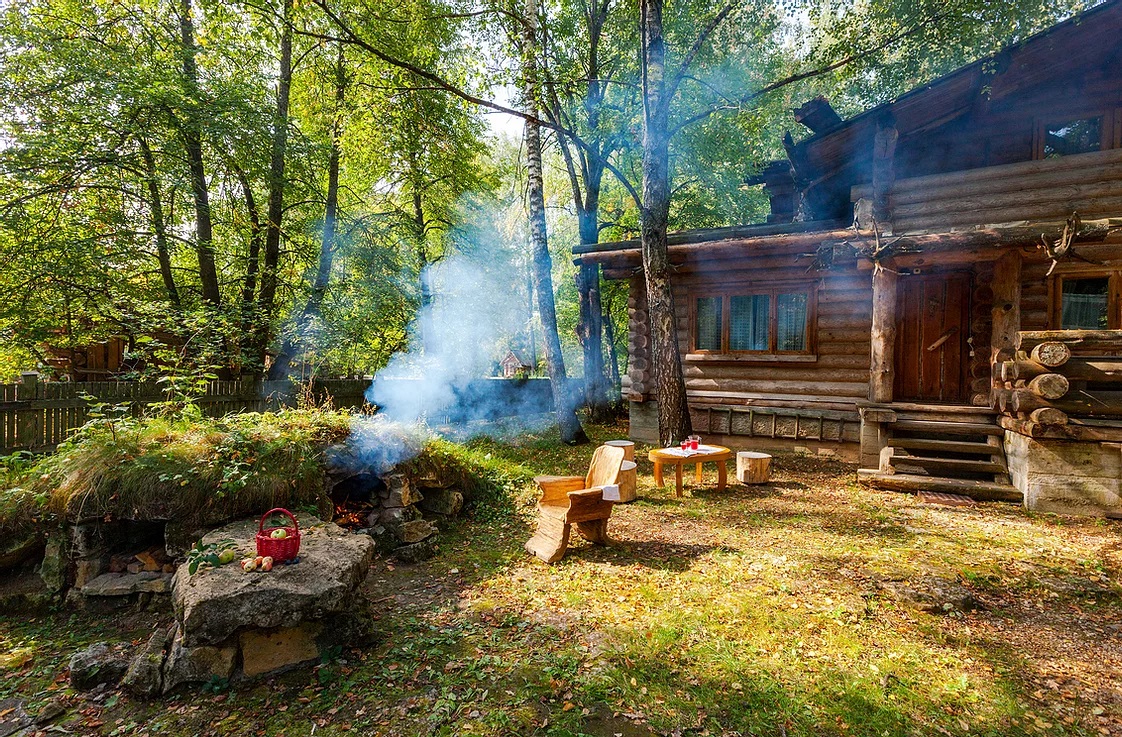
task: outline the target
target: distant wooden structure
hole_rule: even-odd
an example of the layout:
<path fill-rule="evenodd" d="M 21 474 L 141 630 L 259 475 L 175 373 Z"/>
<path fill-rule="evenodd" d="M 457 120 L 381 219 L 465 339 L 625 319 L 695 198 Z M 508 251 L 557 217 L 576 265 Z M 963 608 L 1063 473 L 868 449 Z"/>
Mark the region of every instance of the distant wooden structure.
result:
<path fill-rule="evenodd" d="M 512 350 L 509 350 L 500 363 L 501 370 L 503 378 L 511 378 L 528 377 L 532 372 L 534 368 Z"/>
<path fill-rule="evenodd" d="M 126 366 L 125 355 L 127 347 L 127 340 L 118 336 L 107 340 L 70 347 L 51 345 L 46 347 L 47 357 L 46 362 L 56 374 L 80 382 L 105 380 L 116 377 L 130 369 Z"/>
<path fill-rule="evenodd" d="M 787 159 L 767 166 L 752 182 L 763 184 L 772 204 L 768 224 L 670 234 L 679 343 L 693 428 L 711 441 L 738 448 L 800 448 L 861 461 L 860 479 L 879 486 L 1023 501 L 1032 509 L 1122 515 L 1122 385 L 1116 364 L 1122 331 L 1122 67 L 1114 62 L 1122 27 L 1122 2 L 1113 0 L 844 122 L 819 98 L 795 112 L 810 134 L 798 142 L 787 136 Z M 655 441 L 657 424 L 647 307 L 637 241 L 578 246 L 577 262 L 602 265 L 606 278 L 629 281 L 629 373 L 623 380 L 634 439 Z M 1067 363 L 1053 363 L 1064 345 L 1073 353 Z"/>

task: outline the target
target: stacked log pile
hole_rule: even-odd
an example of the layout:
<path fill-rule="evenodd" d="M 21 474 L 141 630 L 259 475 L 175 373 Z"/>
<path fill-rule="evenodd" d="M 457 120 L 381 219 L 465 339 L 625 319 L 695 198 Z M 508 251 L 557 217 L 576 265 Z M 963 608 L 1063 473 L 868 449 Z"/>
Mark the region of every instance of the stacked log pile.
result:
<path fill-rule="evenodd" d="M 993 406 L 1001 412 L 1038 425 L 1052 426 L 1068 424 L 1070 416 L 1079 416 L 1122 419 L 1122 330 L 1054 330 L 1050 331 L 1023 331 L 1018 333 L 1013 356 L 1003 355 L 993 366 Z"/>

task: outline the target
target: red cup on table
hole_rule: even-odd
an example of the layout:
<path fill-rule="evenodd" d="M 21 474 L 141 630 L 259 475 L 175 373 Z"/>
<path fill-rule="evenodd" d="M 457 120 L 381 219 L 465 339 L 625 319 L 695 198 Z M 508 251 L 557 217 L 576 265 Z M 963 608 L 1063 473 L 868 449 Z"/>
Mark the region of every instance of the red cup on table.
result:
<path fill-rule="evenodd" d="M 684 451 L 690 449 L 690 441 L 687 439 L 683 439 L 680 444 L 680 448 Z"/>

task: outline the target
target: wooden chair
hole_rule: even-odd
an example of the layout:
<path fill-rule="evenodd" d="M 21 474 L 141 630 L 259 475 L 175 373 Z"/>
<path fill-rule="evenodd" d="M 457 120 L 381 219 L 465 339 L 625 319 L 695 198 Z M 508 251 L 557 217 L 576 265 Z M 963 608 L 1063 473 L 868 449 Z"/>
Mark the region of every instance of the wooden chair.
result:
<path fill-rule="evenodd" d="M 556 562 L 565 555 L 573 523 L 584 538 L 598 545 L 612 544 L 607 535 L 607 525 L 614 503 L 603 499 L 603 486 L 617 483 L 625 452 L 621 447 L 600 446 L 594 453 L 587 476 L 583 477 L 539 476 L 534 479 L 543 493 L 538 504 L 539 518 L 537 533 L 524 545 L 527 551 L 548 563 Z"/>

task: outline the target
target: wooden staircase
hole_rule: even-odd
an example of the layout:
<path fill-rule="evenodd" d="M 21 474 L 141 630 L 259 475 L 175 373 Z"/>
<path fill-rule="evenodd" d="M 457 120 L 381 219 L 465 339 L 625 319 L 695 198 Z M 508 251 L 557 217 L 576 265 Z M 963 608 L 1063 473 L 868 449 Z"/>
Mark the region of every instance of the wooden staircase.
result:
<path fill-rule="evenodd" d="M 982 501 L 1022 501 L 1022 495 L 1010 482 L 1003 447 L 1004 430 L 996 423 L 995 413 L 987 408 L 932 405 L 893 404 L 876 406 L 882 411 L 895 416 L 895 420 L 881 424 L 883 443 L 878 469 L 859 469 L 858 477 L 861 482 L 874 487 L 900 491 L 956 494 Z"/>

